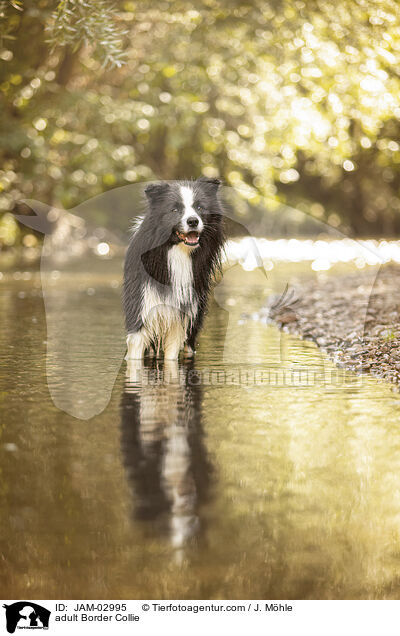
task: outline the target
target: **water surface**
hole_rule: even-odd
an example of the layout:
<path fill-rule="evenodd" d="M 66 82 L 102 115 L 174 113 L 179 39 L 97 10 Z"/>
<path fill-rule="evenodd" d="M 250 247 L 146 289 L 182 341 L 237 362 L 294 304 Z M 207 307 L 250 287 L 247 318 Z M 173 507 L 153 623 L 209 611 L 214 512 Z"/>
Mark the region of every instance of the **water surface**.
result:
<path fill-rule="evenodd" d="M 107 338 L 106 360 L 117 372 L 109 403 L 99 415 L 81 420 L 56 407 L 50 396 L 46 373 L 46 322 L 39 281 L 8 278 L 1 283 L 0 459 L 1 542 L 0 595 L 4 598 L 161 598 L 165 599 L 318 598 L 398 598 L 400 587 L 400 400 L 388 385 L 364 376 L 340 375 L 312 344 L 278 332 L 276 328 L 243 317 L 259 308 L 275 282 L 234 267 L 218 288 L 202 335 L 195 361 L 176 365 L 148 360 L 143 368 L 127 368 L 121 357 L 120 331 L 108 329 L 120 315 L 119 290 L 109 277 L 76 274 L 74 292 L 66 298 L 64 286 L 53 306 L 60 320 L 51 326 L 52 353 L 47 360 L 47 372 L 53 387 L 65 385 L 65 369 L 69 374 L 67 407 L 74 402 L 74 394 L 93 401 L 108 383 L 101 373 L 93 374 L 96 344 Z M 92 289 L 93 303 L 82 304 Z"/>

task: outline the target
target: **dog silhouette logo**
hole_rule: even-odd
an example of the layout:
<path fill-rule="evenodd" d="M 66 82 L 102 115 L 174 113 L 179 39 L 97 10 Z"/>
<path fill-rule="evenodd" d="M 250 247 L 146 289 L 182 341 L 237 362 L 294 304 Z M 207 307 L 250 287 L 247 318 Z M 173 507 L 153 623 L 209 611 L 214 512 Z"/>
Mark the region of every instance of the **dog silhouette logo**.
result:
<path fill-rule="evenodd" d="M 7 631 L 11 634 L 15 632 L 16 628 L 21 629 L 48 629 L 49 621 L 51 612 L 45 608 L 37 604 L 30 601 L 20 601 L 9 605 L 5 604 L 3 606 L 6 611 L 6 623 Z"/>
<path fill-rule="evenodd" d="M 23 213 L 14 215 L 19 222 L 43 235 L 40 270 L 47 330 L 46 343 L 46 365 L 47 383 L 51 397 L 56 407 L 77 418 L 87 420 L 101 413 L 107 406 L 126 351 L 121 296 L 119 280 L 122 284 L 122 265 L 112 271 L 112 256 L 100 257 L 95 248 L 89 247 L 89 239 L 95 239 L 95 219 L 100 209 L 104 218 L 115 225 L 108 240 L 116 245 L 115 262 L 118 263 L 118 248 L 123 254 L 128 244 L 133 213 L 137 221 L 144 210 L 143 184 L 132 184 L 113 189 L 84 202 L 69 211 L 55 208 L 34 200 L 21 200 L 19 211 Z M 237 257 L 249 270 L 255 266 L 263 270 L 263 262 L 256 242 L 247 228 L 234 219 L 232 206 L 224 202 L 224 224 L 227 237 L 248 237 Z M 96 282 L 88 289 L 85 281 L 103 281 L 99 272 L 107 270 L 107 283 Z M 226 359 L 230 361 L 230 349 L 238 349 L 230 339 L 225 349 Z M 102 337 L 97 337 L 94 325 L 99 328 Z M 104 311 L 105 297 L 109 303 Z M 117 287 L 111 287 L 112 277 Z"/>

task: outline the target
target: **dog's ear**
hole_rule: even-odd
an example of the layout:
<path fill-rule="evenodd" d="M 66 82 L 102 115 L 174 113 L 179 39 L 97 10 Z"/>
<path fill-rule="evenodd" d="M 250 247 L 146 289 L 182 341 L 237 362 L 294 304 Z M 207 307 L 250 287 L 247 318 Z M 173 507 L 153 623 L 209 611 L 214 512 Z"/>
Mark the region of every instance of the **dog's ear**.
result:
<path fill-rule="evenodd" d="M 216 178 L 210 178 L 203 176 L 202 176 L 197 179 L 197 183 L 200 183 L 210 187 L 211 190 L 217 191 L 222 183 L 220 179 Z"/>
<path fill-rule="evenodd" d="M 147 198 L 150 202 L 158 200 L 163 197 L 168 190 L 169 186 L 168 182 L 160 182 L 158 183 L 152 183 L 146 186 L 144 191 Z"/>

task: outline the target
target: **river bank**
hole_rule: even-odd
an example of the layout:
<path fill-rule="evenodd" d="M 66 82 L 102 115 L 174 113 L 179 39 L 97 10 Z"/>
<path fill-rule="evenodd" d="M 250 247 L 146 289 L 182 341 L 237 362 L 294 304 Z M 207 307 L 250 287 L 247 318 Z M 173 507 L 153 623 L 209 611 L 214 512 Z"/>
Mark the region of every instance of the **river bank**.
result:
<path fill-rule="evenodd" d="M 263 310 L 260 317 L 265 320 L 273 322 L 285 331 L 313 341 L 339 366 L 358 373 L 365 372 L 394 383 L 394 390 L 400 390 L 400 301 L 399 294 L 400 266 L 391 264 L 381 267 L 378 271 L 369 269 L 354 273 L 320 278 L 297 285 L 293 288 L 288 288 L 282 296 L 273 298 Z"/>

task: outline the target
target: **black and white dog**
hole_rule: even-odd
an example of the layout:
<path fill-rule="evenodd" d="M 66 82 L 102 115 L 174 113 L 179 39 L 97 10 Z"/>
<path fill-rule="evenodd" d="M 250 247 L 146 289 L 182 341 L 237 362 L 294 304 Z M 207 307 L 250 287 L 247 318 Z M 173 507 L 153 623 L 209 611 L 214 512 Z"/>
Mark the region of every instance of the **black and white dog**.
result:
<path fill-rule="evenodd" d="M 193 355 L 196 337 L 201 326 L 206 309 L 210 286 L 214 275 L 219 268 L 223 244 L 222 207 L 218 196 L 219 180 L 202 177 L 195 181 L 182 181 L 164 182 L 147 186 L 145 192 L 148 202 L 147 212 L 134 231 L 125 259 L 123 299 L 127 333 L 127 359 L 142 359 L 146 351 L 159 353 L 163 349 L 165 359 L 177 360 L 180 350 L 185 346 L 185 355 Z"/>

